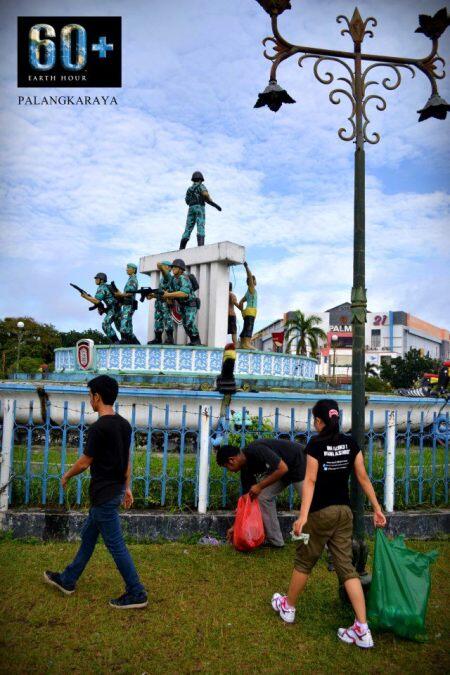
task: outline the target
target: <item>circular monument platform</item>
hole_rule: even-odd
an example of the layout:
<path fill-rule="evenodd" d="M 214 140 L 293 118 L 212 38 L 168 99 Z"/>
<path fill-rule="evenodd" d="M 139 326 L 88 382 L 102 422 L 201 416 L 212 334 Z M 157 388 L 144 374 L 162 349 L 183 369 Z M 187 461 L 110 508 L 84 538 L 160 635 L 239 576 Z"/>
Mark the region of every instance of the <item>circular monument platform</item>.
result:
<path fill-rule="evenodd" d="M 216 377 L 221 371 L 223 355 L 223 349 L 212 347 L 203 347 L 151 345 L 93 345 L 92 341 L 84 340 L 72 348 L 60 348 L 55 350 L 55 374 L 58 378 L 74 380 L 78 374 L 84 380 L 83 373 L 104 373 L 133 376 L 138 380 L 143 376 L 164 376 L 167 382 L 175 383 L 184 381 L 192 384 Z M 281 353 L 241 350 L 237 349 L 234 375 L 237 381 L 251 380 L 262 386 L 285 387 L 293 387 L 315 382 L 316 360 L 308 357 Z"/>

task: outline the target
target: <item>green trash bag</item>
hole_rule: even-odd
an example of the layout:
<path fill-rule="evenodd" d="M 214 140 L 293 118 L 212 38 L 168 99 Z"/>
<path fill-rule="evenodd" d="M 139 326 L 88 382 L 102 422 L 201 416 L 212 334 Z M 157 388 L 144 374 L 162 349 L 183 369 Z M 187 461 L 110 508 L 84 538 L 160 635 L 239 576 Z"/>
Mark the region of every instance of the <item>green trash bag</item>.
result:
<path fill-rule="evenodd" d="M 390 541 L 381 529 L 376 529 L 374 561 L 372 581 L 368 597 L 368 621 L 374 630 L 391 630 L 399 636 L 417 641 L 427 641 L 425 622 L 427 607 L 431 584 L 430 571 L 430 564 L 435 561 L 438 555 L 437 551 L 423 553 L 407 548 L 402 535 Z"/>

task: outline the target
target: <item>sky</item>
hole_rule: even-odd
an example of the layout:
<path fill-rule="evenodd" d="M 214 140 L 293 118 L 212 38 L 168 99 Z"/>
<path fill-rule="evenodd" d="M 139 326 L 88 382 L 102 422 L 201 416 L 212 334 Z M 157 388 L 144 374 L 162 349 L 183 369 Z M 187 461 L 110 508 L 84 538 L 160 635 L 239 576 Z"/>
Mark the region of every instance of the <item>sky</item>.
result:
<path fill-rule="evenodd" d="M 270 64 L 263 56 L 262 39 L 271 34 L 269 17 L 254 0 L 147 0 L 71 2 L 3 0 L 2 17 L 0 220 L 0 316 L 29 316 L 63 330 L 100 327 L 100 319 L 69 286 L 69 281 L 94 291 L 93 275 L 101 270 L 123 287 L 126 262 L 177 248 L 186 218 L 185 194 L 193 170 L 201 170 L 212 198 L 223 207 L 221 214 L 208 206 L 206 243 L 228 240 L 245 246 L 247 259 L 258 280 L 259 304 L 258 328 L 272 322 L 289 310 L 319 312 L 349 300 L 352 281 L 353 231 L 353 143 L 340 140 L 336 131 L 348 124 L 349 102 L 333 105 L 327 97 L 332 89 L 314 79 L 312 59 L 299 68 L 295 56 L 281 64 L 277 79 L 297 102 L 274 113 L 267 108 L 253 109 L 257 96 L 267 84 Z M 449 161 L 449 120 L 418 123 L 417 112 L 429 98 L 429 83 L 422 74 L 404 73 L 401 86 L 392 92 L 375 85 L 372 92 L 386 96 L 387 111 L 379 112 L 368 102 L 369 131 L 382 134 L 377 145 L 366 144 L 366 208 L 367 286 L 369 311 L 404 310 L 442 327 L 450 328 Z M 122 16 L 123 85 L 121 89 L 18 89 L 16 85 L 16 17 L 38 15 Z M 429 52 L 430 40 L 415 33 L 420 13 L 434 14 L 443 4 L 443 0 L 361 0 L 358 5 L 363 19 L 373 14 L 378 20 L 374 39 L 365 38 L 363 52 L 419 57 Z M 293 43 L 344 50 L 352 48 L 349 36 L 341 36 L 336 16 L 353 14 L 354 0 L 292 0 L 292 9 L 279 18 L 280 33 Z M 18 106 L 17 95 L 89 94 L 116 95 L 118 106 Z M 135 314 L 136 335 L 145 341 L 148 303 Z M 245 289 L 244 267 L 234 267 L 230 275 L 239 296 Z M 439 54 L 448 61 L 450 31 L 446 32 Z M 450 80 L 439 82 L 440 95 L 450 101 Z M 390 72 L 374 69 L 374 79 L 382 80 Z M 342 66 L 321 66 L 341 77 Z M 144 286 L 149 278 L 140 274 Z"/>

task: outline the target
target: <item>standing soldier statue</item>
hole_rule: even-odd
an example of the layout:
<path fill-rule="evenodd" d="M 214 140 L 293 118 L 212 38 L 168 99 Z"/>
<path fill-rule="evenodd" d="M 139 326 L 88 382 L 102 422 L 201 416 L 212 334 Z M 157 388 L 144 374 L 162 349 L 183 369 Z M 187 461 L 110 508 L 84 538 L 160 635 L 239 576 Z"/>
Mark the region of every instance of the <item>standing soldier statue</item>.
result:
<path fill-rule="evenodd" d="M 173 277 L 172 282 L 172 290 L 164 293 L 163 300 L 177 300 L 182 318 L 182 323 L 186 333 L 190 339 L 190 345 L 197 346 L 201 345 L 196 319 L 200 301 L 195 294 L 195 290 L 189 277 L 185 274 L 186 268 L 185 262 L 181 259 L 175 259 L 171 265 Z"/>
<path fill-rule="evenodd" d="M 241 339 L 240 346 L 243 349 L 255 349 L 251 342 L 251 339 L 253 334 L 254 324 L 257 313 L 257 302 L 256 279 L 252 273 L 246 262 L 243 263 L 247 274 L 247 285 L 248 287 L 246 293 L 239 303 L 239 307 L 242 313 L 244 323 L 242 331 L 240 335 Z M 244 303 L 246 303 L 246 307 L 244 309 Z"/>
<path fill-rule="evenodd" d="M 113 323 L 118 330 L 120 330 L 120 316 L 119 305 L 107 283 L 107 274 L 100 272 L 94 278 L 95 282 L 98 287 L 97 291 L 94 297 L 86 293 L 81 293 L 82 297 L 100 308 L 104 307 L 104 317 L 102 323 L 102 329 L 112 344 L 121 342 L 120 341 L 113 327 Z"/>
<path fill-rule="evenodd" d="M 126 272 L 129 276 L 122 293 L 117 290 L 114 294 L 115 298 L 119 301 L 120 309 L 120 322 L 121 344 L 141 344 L 133 332 L 133 315 L 137 308 L 137 303 L 134 296 L 134 292 L 138 290 L 137 267 L 134 263 L 127 263 Z"/>
<path fill-rule="evenodd" d="M 214 207 L 221 212 L 221 207 L 212 201 L 205 185 L 203 184 L 204 178 L 201 172 L 197 171 L 192 174 L 193 185 L 187 189 L 185 200 L 187 205 L 189 206 L 185 230 L 180 243 L 180 250 L 185 249 L 195 225 L 197 228 L 197 242 L 198 246 L 203 246 L 205 242 L 205 202 Z"/>
<path fill-rule="evenodd" d="M 148 299 L 155 298 L 154 319 L 154 326 L 155 336 L 153 340 L 148 342 L 148 344 L 161 344 L 163 332 L 165 331 L 166 337 L 164 344 L 174 345 L 174 325 L 171 313 L 171 302 L 164 300 L 159 296 L 152 294 L 148 294 Z M 173 278 L 170 272 L 171 268 L 171 263 L 167 261 L 163 261 L 162 263 L 158 263 L 157 266 L 161 273 L 159 285 L 159 290 L 166 292 L 172 290 L 173 284 Z"/>

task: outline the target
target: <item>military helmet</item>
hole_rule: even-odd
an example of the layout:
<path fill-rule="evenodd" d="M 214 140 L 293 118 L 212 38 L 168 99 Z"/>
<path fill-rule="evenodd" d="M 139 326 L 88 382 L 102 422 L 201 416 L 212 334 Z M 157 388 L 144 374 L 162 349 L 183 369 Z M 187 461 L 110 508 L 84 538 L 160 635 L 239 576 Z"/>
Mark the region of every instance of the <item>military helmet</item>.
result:
<path fill-rule="evenodd" d="M 135 263 L 129 262 L 131 263 L 127 263 L 127 268 L 131 268 L 135 270 L 136 273 L 137 271 L 137 265 Z"/>
<path fill-rule="evenodd" d="M 186 265 L 183 259 L 176 259 L 172 262 L 171 267 L 177 267 L 183 270 L 184 272 L 186 269 Z"/>
<path fill-rule="evenodd" d="M 191 180 L 194 182 L 199 182 L 204 181 L 204 178 L 202 173 L 198 171 L 195 171 L 192 176 Z"/>
<path fill-rule="evenodd" d="M 104 273 L 100 272 L 95 275 L 94 279 L 99 279 L 105 283 L 107 282 L 107 275 Z"/>

